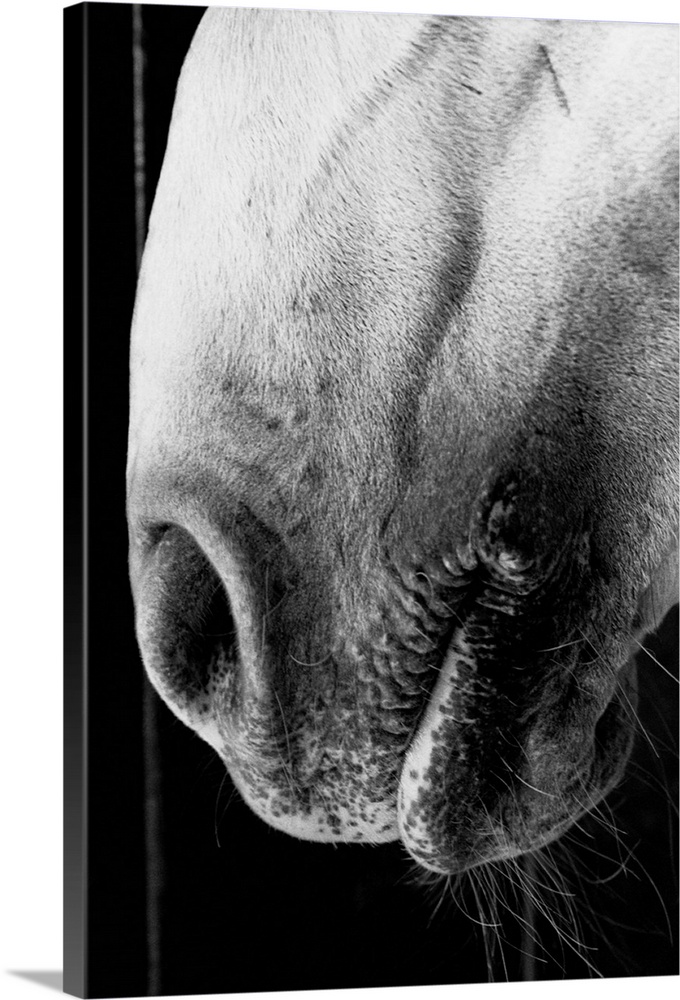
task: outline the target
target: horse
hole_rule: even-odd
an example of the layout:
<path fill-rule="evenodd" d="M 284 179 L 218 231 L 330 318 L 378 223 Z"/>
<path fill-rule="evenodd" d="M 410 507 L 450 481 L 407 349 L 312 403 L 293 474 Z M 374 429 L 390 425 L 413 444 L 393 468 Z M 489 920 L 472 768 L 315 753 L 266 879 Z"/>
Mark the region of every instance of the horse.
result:
<path fill-rule="evenodd" d="M 677 405 L 678 241 L 677 34 L 668 26 L 213 8 L 204 15 L 182 69 L 163 167 L 151 215 L 132 324 L 128 499 L 131 580 L 139 645 L 148 677 L 173 713 L 215 749 L 247 804 L 266 823 L 304 841 L 378 844 L 398 840 L 418 868 L 444 878 L 534 853 L 580 822 L 621 781 L 633 744 L 637 681 L 634 653 L 677 601 Z"/>

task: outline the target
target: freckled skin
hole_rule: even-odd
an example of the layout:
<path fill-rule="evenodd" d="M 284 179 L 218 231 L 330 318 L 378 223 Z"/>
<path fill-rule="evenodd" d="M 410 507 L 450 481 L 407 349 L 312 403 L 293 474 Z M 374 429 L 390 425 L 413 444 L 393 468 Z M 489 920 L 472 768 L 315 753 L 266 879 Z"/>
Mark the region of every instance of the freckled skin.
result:
<path fill-rule="evenodd" d="M 149 677 L 174 713 L 216 749 L 250 807 L 266 822 L 302 839 L 376 843 L 399 839 L 417 864 L 449 874 L 532 850 L 559 835 L 618 781 L 631 749 L 625 702 L 634 700 L 633 644 L 677 601 L 677 43 L 673 29 L 623 25 L 213 9 L 203 19 L 182 72 L 167 150 L 149 229 L 133 322 L 128 500 L 131 576 L 140 648 Z"/>

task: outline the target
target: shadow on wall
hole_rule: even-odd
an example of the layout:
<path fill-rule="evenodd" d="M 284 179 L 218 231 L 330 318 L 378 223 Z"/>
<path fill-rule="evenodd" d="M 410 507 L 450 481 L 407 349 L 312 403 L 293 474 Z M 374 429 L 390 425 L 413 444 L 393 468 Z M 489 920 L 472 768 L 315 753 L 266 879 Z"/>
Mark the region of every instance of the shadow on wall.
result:
<path fill-rule="evenodd" d="M 63 971 L 28 971 L 10 970 L 10 974 L 16 976 L 20 977 L 52 990 L 55 990 L 61 993 L 63 986 Z"/>

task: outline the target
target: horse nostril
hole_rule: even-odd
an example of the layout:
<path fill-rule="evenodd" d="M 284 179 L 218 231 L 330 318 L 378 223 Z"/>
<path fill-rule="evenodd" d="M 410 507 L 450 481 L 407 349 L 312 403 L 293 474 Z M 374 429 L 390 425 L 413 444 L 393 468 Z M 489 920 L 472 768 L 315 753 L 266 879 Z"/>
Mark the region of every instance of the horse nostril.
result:
<path fill-rule="evenodd" d="M 147 533 L 150 545 L 142 578 L 137 587 L 137 634 L 146 669 L 159 692 L 173 707 L 186 708 L 196 702 L 204 703 L 213 685 L 225 677 L 236 658 L 236 627 L 225 587 L 210 561 L 190 534 L 177 525 L 164 525 Z"/>

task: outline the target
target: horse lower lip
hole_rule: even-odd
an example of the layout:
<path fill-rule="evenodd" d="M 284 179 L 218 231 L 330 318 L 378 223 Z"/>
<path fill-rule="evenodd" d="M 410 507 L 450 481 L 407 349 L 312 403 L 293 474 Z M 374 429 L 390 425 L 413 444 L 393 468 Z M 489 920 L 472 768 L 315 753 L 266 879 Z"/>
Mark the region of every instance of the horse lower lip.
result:
<path fill-rule="evenodd" d="M 447 653 L 440 669 L 439 676 L 419 724 L 417 732 L 407 752 L 402 770 L 398 800 L 398 819 L 401 838 L 407 848 L 417 855 L 419 861 L 434 870 L 439 870 L 432 852 L 427 847 L 432 838 L 430 815 L 442 797 L 451 743 L 451 729 L 457 725 L 465 725 L 466 720 L 457 718 L 453 691 L 459 675 L 459 661 L 451 648 Z"/>
<path fill-rule="evenodd" d="M 577 652 L 571 653 L 573 659 L 550 672 L 542 659 L 527 660 L 520 671 L 511 661 L 476 663 L 473 645 L 466 643 L 465 626 L 457 628 L 402 768 L 398 797 L 398 824 L 401 841 L 414 859 L 427 869 L 450 875 L 490 861 L 508 859 L 550 843 L 605 796 L 621 777 L 632 746 L 632 732 L 625 719 L 630 710 L 635 661 L 622 662 L 617 671 L 609 671 L 610 687 L 586 677 Z M 518 672 L 522 679 L 512 682 L 511 673 Z"/>

